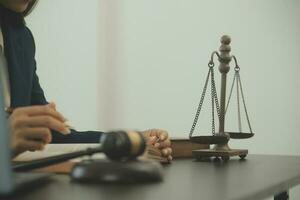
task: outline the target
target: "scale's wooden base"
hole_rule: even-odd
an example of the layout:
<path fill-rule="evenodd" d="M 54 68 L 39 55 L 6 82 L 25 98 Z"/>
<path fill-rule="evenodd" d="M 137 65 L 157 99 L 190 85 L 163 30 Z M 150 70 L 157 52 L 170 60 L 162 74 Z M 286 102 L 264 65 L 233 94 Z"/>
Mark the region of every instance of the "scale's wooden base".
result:
<path fill-rule="evenodd" d="M 193 150 L 192 153 L 194 157 L 198 160 L 201 160 L 206 158 L 215 157 L 216 159 L 220 159 L 220 157 L 223 161 L 227 161 L 231 158 L 229 157 L 238 156 L 242 159 L 243 159 L 247 156 L 248 152 L 248 150 L 244 149 L 231 149 L 227 150 L 209 149 L 202 149 L 200 150 Z"/>

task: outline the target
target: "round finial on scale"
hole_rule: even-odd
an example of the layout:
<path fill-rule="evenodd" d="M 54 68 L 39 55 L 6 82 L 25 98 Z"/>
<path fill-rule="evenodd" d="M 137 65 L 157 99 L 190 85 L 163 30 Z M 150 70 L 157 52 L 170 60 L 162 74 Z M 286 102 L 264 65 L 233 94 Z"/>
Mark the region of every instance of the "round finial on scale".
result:
<path fill-rule="evenodd" d="M 224 35 L 220 38 L 222 39 L 220 40 L 222 44 L 229 45 L 231 41 L 231 40 L 230 36 L 226 35 Z"/>
<path fill-rule="evenodd" d="M 219 48 L 220 53 L 219 56 L 219 60 L 220 64 L 219 67 L 219 71 L 226 74 L 230 69 L 229 64 L 232 58 L 230 54 L 231 49 L 230 45 L 231 39 L 228 35 L 223 35 L 221 38 L 221 46 Z"/>

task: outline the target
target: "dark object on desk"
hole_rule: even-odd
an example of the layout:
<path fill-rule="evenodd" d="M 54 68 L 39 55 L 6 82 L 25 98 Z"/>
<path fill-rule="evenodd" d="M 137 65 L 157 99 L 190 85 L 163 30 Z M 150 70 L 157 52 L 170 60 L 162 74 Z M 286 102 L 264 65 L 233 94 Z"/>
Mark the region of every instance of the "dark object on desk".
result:
<path fill-rule="evenodd" d="M 131 161 L 121 162 L 115 161 L 95 160 L 97 161 L 90 160 L 92 161 L 87 161 L 76 164 L 73 168 L 70 175 L 72 180 L 80 182 L 91 183 L 132 183 L 151 182 L 155 182 L 162 181 L 163 177 L 163 171 L 162 167 L 158 162 L 150 161 Z"/>
<path fill-rule="evenodd" d="M 30 190 L 33 190 L 42 185 L 50 182 L 50 179 L 53 174 L 49 173 L 29 172 L 16 172 L 15 174 L 14 172 L 15 191 L 13 192 L 17 193 Z"/>
<path fill-rule="evenodd" d="M 221 37 L 221 45 L 218 51 L 214 51 L 211 55 L 208 65 L 209 69 L 196 113 L 189 135 L 189 137 L 192 142 L 208 144 L 214 144 L 213 149 L 195 150 L 193 152 L 194 157 L 199 160 L 209 157 L 214 157 L 218 160 L 228 161 L 231 156 L 238 156 L 243 160 L 249 152 L 245 149 L 231 149 L 228 145 L 229 138 L 236 139 L 243 139 L 250 138 L 255 135 L 252 130 L 245 102 L 245 99 L 240 76 L 240 67 L 238 64 L 237 59 L 234 55 L 230 55 L 231 48 L 230 44 L 232 39 L 229 36 L 225 35 Z M 211 108 L 212 118 L 211 122 L 212 126 L 212 136 L 193 136 L 193 135 L 202 107 L 209 82 L 210 82 L 211 102 Z M 236 85 L 236 93 L 238 125 L 239 131 L 237 132 L 231 132 L 225 131 L 225 119 L 235 85 Z M 214 56 L 217 56 L 219 61 L 219 65 L 218 69 L 221 74 L 221 86 L 220 99 L 218 99 L 214 74 Z M 227 74 L 230 70 L 230 63 L 233 58 L 235 65 L 234 70 L 235 72 L 227 102 L 226 101 L 226 90 Z M 249 132 L 243 132 L 242 129 L 241 106 L 244 111 L 249 129 Z M 217 120 L 219 123 L 219 129 L 217 133 L 215 130 L 215 115 L 217 112 Z"/>

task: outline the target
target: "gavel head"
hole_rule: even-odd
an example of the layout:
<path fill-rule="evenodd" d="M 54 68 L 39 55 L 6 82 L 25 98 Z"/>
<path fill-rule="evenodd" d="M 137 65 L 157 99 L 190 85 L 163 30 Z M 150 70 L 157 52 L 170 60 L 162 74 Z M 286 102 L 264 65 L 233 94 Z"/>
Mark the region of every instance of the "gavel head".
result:
<path fill-rule="evenodd" d="M 134 131 L 114 131 L 110 132 L 105 132 L 101 138 L 101 142 L 103 149 L 103 151 L 109 159 L 113 160 L 117 160 L 121 161 L 134 159 L 139 156 L 143 154 L 146 148 L 146 142 L 144 137 L 140 132 Z"/>

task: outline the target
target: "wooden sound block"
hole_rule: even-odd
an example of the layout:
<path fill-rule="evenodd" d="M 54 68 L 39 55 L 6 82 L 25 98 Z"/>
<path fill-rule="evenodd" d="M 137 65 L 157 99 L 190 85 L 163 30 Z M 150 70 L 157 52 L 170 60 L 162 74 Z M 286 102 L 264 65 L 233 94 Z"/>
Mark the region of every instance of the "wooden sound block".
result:
<path fill-rule="evenodd" d="M 199 160 L 207 158 L 214 157 L 217 159 L 221 158 L 223 161 L 227 161 L 231 158 L 229 157 L 238 156 L 242 159 L 243 159 L 247 156 L 248 152 L 248 150 L 244 149 L 236 149 L 224 150 L 206 149 L 203 149 L 199 150 L 194 150 L 192 151 L 193 157 Z"/>
<path fill-rule="evenodd" d="M 124 184 L 154 182 L 159 182 L 163 180 L 164 171 L 162 167 L 158 162 L 151 160 L 134 160 L 122 162 L 120 161 L 98 160 L 89 160 L 91 161 L 76 163 L 70 172 L 71 180 L 83 183 L 94 183 L 98 184 L 102 183 L 106 184 L 109 183 Z"/>

